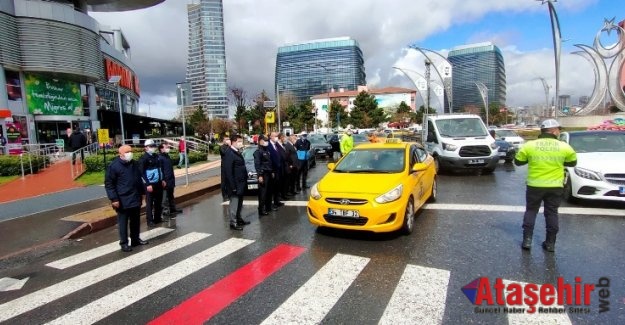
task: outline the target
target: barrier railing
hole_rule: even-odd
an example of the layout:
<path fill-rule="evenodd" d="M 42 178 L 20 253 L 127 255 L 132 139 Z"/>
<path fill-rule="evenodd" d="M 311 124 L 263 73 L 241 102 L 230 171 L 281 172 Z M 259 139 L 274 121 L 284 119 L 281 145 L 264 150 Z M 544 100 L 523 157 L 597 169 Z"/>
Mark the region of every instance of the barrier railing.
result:
<path fill-rule="evenodd" d="M 97 155 L 99 147 L 99 143 L 92 143 L 88 145 L 75 151 L 71 152 L 70 156 L 72 161 L 71 170 L 71 175 L 72 179 L 76 179 L 86 171 L 86 166 L 84 162 L 85 157 L 92 155 Z"/>

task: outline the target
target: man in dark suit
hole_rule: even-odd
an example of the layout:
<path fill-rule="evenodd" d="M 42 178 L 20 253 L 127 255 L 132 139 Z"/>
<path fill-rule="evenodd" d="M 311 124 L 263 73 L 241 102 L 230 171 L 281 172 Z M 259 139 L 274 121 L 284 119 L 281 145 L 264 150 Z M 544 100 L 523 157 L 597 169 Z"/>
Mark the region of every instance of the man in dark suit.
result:
<path fill-rule="evenodd" d="M 172 219 L 176 217 L 176 213 L 182 212 L 182 210 L 177 208 L 175 204 L 174 193 L 175 181 L 175 177 L 173 168 L 173 164 L 169 155 L 170 150 L 170 146 L 166 143 L 161 143 L 159 146 L 159 151 L 160 153 L 158 157 L 160 161 L 163 172 L 164 189 L 163 190 L 163 199 L 162 203 L 163 207 L 163 215 L 168 216 Z"/>
<path fill-rule="evenodd" d="M 285 205 L 280 200 L 281 184 L 283 177 L 284 155 L 279 151 L 278 146 L 278 132 L 271 132 L 268 149 L 270 153 L 272 165 L 274 172 L 275 176 L 270 184 L 272 199 L 273 197 L 273 207 L 279 207 Z"/>
<path fill-rule="evenodd" d="M 275 174 L 272 166 L 270 153 L 268 148 L 269 144 L 268 138 L 264 135 L 259 135 L 258 140 L 258 145 L 257 150 L 253 153 L 255 169 L 257 173 L 259 186 L 258 193 L 258 209 L 259 217 L 262 216 L 268 215 L 268 211 L 277 210 L 277 207 L 272 207 L 271 180 Z"/>
<path fill-rule="evenodd" d="M 230 224 L 230 228 L 236 230 L 242 230 L 244 226 L 250 223 L 241 217 L 241 212 L 243 201 L 243 197 L 247 184 L 247 170 L 245 165 L 245 161 L 242 155 L 241 151 L 243 147 L 243 139 L 238 135 L 233 135 L 231 139 L 232 146 L 225 152 L 224 159 L 222 162 L 225 167 L 225 172 L 226 190 L 228 191 L 230 203 L 229 206 Z"/>
<path fill-rule="evenodd" d="M 221 163 L 221 182 L 222 198 L 224 202 L 228 200 L 229 194 L 225 187 L 226 185 L 225 181 L 224 180 L 225 175 L 224 164 L 224 160 L 226 152 L 230 149 L 231 144 L 231 140 L 229 137 L 225 136 L 219 150 L 220 151 Z"/>
<path fill-rule="evenodd" d="M 76 151 L 83 148 L 87 145 L 87 139 L 85 135 L 81 132 L 79 127 L 77 125 L 73 131 L 69 138 L 69 145 L 73 151 L 72 156 L 72 165 L 76 164 L 75 163 L 76 155 Z M 81 163 L 84 162 L 84 150 L 80 150 L 81 159 Z"/>
<path fill-rule="evenodd" d="M 286 182 L 286 188 L 287 194 L 292 195 L 296 195 L 296 185 L 295 183 L 298 178 L 298 170 L 299 172 L 298 164 L 297 151 L 294 145 L 297 138 L 295 134 L 290 134 L 286 139 L 284 145 L 286 153 L 286 169 L 287 173 Z"/>

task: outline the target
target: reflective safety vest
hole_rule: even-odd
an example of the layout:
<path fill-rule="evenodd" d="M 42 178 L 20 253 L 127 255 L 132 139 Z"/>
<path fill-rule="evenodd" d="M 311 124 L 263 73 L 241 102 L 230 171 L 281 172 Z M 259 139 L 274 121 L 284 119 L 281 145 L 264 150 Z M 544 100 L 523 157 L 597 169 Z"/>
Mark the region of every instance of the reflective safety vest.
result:
<path fill-rule="evenodd" d="M 564 163 L 576 161 L 577 159 L 574 149 L 566 143 L 554 138 L 549 138 L 545 137 L 530 141 L 524 144 L 516 155 L 515 159 L 524 162 L 528 162 L 528 166 L 527 185 L 533 187 L 554 188 L 563 187 L 564 177 Z"/>

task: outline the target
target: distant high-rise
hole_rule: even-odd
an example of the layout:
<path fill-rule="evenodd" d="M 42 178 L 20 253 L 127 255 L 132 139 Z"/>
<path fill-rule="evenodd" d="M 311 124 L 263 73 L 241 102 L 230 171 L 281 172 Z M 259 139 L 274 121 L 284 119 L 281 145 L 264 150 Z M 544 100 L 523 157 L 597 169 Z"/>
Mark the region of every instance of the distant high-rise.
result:
<path fill-rule="evenodd" d="M 503 57 L 499 48 L 491 43 L 487 42 L 456 47 L 449 52 L 448 59 L 452 65 L 452 84 L 453 112 L 464 112 L 465 108 L 473 106 L 479 107 L 483 107 L 483 101 L 475 82 L 482 82 L 488 89 L 488 98 L 489 106 L 493 103 L 500 105 L 505 105 L 506 101 L 506 77 Z"/>
<path fill-rule="evenodd" d="M 366 77 L 362 52 L 357 41 L 347 37 L 315 40 L 282 46 L 278 50 L 276 62 L 275 82 L 280 94 L 288 93 L 294 96 L 295 100 L 299 103 L 303 102 L 318 94 L 327 92 L 331 89 L 356 90 L 359 85 L 366 85 Z"/>
<path fill-rule="evenodd" d="M 189 42 L 189 48 L 186 78 L 191 86 L 192 103 L 185 104 L 201 105 L 210 117 L 228 118 L 228 110 L 226 62 L 222 0 L 201 0 L 196 4 L 188 4 Z"/>

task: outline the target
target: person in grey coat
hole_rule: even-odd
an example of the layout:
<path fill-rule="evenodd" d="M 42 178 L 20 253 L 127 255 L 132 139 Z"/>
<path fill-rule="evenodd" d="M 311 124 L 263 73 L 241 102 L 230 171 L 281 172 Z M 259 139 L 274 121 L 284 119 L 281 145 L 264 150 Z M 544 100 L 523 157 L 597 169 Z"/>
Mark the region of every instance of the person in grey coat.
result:
<path fill-rule="evenodd" d="M 232 144 L 230 148 L 225 150 L 224 159 L 222 163 L 224 170 L 225 189 L 229 196 L 230 204 L 229 203 L 230 228 L 236 230 L 242 230 L 244 225 L 249 224 L 249 222 L 244 220 L 241 216 L 241 212 L 243 201 L 243 197 L 247 184 L 247 171 L 241 151 L 243 147 L 243 139 L 238 135 L 234 135 L 231 139 Z"/>

